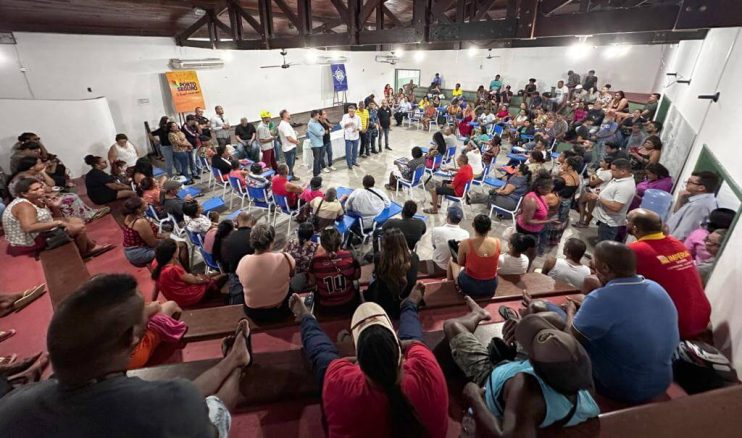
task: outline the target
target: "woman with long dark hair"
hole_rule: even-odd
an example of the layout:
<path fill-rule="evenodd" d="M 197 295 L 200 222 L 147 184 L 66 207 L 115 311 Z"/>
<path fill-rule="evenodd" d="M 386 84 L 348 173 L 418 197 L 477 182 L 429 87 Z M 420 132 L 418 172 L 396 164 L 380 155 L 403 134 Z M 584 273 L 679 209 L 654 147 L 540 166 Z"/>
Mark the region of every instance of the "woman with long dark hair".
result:
<path fill-rule="evenodd" d="M 159 121 L 158 128 L 150 133 L 150 139 L 154 144 L 159 142 L 159 150 L 164 158 L 164 162 L 166 174 L 170 177 L 173 175 L 172 171 L 174 164 L 173 148 L 169 138 L 168 124 L 170 120 L 168 116 L 162 116 Z"/>
<path fill-rule="evenodd" d="M 419 341 L 423 333 L 417 311 L 418 306 L 423 297 L 424 286 L 419 282 L 401 305 L 399 331 L 396 335 L 390 318 L 378 304 L 369 302 L 360 305 L 353 315 L 350 328 L 356 349 L 357 361 L 340 358 L 336 346 L 323 331 L 296 293 L 291 297 L 290 306 L 301 327 L 301 334 L 304 350 L 311 363 L 318 385 L 322 390 L 322 405 L 329 436 L 400 437 L 445 437 L 448 430 L 448 394 L 444 375 L 431 351 Z"/>
<path fill-rule="evenodd" d="M 399 318 L 401 301 L 409 295 L 416 282 L 419 262 L 418 256 L 409 249 L 404 235 L 399 228 L 390 228 L 383 232 L 380 250 L 374 257 L 374 279 L 365 294 L 366 300 L 378 303 L 394 319 Z"/>
<path fill-rule="evenodd" d="M 88 197 L 94 203 L 99 205 L 110 203 L 119 199 L 126 199 L 137 195 L 129 186 L 117 182 L 116 178 L 104 171 L 108 166 L 108 162 L 100 156 L 87 155 L 84 159 L 85 163 L 91 166 L 91 170 L 85 175 L 85 183 Z"/>
<path fill-rule="evenodd" d="M 226 282 L 226 276 L 222 274 L 209 275 L 201 274 L 192 274 L 187 271 L 185 266 L 181 263 L 179 245 L 172 239 L 167 238 L 160 241 L 155 249 L 155 261 L 151 276 L 156 284 L 154 295 L 152 301 L 156 300 L 158 293 L 162 292 L 166 299 L 173 301 L 183 308 L 197 304 L 202 301 L 208 296 L 217 296 L 221 288 Z"/>
<path fill-rule="evenodd" d="M 232 220 L 225 220 L 220 222 L 216 229 L 209 230 L 206 234 L 204 245 L 206 250 L 206 240 L 212 240 L 210 247 L 209 245 L 210 252 L 217 263 L 221 262 L 221 250 L 223 242 L 235 228 Z"/>

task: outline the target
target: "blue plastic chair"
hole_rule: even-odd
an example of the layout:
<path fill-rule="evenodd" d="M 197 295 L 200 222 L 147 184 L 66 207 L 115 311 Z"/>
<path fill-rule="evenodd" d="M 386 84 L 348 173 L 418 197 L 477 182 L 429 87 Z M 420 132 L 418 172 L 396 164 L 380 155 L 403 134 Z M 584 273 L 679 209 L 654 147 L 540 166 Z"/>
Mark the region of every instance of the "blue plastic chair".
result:
<path fill-rule="evenodd" d="M 298 215 L 299 209 L 297 208 L 291 209 L 288 203 L 288 197 L 283 195 L 279 195 L 274 193 L 273 197 L 277 206 L 276 213 L 273 219 L 273 225 L 275 226 L 279 212 L 285 214 L 289 216 L 287 235 L 290 234 L 291 223 L 294 217 Z"/>
<path fill-rule="evenodd" d="M 223 175 L 219 169 L 215 167 L 211 167 L 211 174 L 217 186 L 221 183 L 223 192 L 221 197 L 225 197 L 226 195 L 227 188 L 229 184 L 228 180 L 224 179 Z"/>
<path fill-rule="evenodd" d="M 442 164 L 448 164 L 454 160 L 455 155 L 457 147 L 457 146 L 453 145 L 455 146 L 450 146 L 447 148 L 445 157 L 443 159 Z"/>
<path fill-rule="evenodd" d="M 647 189 L 644 194 L 641 201 L 640 208 L 648 209 L 656 213 L 665 221 L 673 202 L 673 197 L 670 193 L 656 189 Z"/>
<path fill-rule="evenodd" d="M 209 274 L 213 272 L 222 272 L 221 267 L 214 259 L 213 254 L 209 253 L 201 246 L 198 247 L 206 267 L 206 274 Z"/>
<path fill-rule="evenodd" d="M 211 211 L 223 208 L 225 205 L 223 198 L 219 197 L 213 197 L 201 203 L 203 210 L 203 214 L 207 214 Z"/>
<path fill-rule="evenodd" d="M 414 172 L 411 181 L 403 178 L 398 178 L 396 186 L 395 198 L 397 197 L 400 190 L 399 188 L 406 189 L 408 199 L 412 198 L 414 201 L 414 197 L 412 194 L 412 189 L 419 187 L 423 194 L 423 201 L 425 198 L 425 193 L 423 181 L 423 177 L 426 170 L 425 166 L 419 166 Z"/>
<path fill-rule="evenodd" d="M 429 174 L 432 176 L 440 167 L 442 163 L 444 157 L 442 155 L 438 154 L 433 157 L 433 160 L 432 167 L 428 167 L 426 166 L 424 170 L 425 174 Z"/>
<path fill-rule="evenodd" d="M 180 190 L 179 190 L 177 194 L 178 198 L 183 199 L 190 195 L 192 197 L 196 197 L 201 195 L 203 191 L 199 188 L 194 186 L 190 186 L 188 187 L 184 187 Z"/>
<path fill-rule="evenodd" d="M 247 189 L 249 197 L 248 211 L 254 207 L 260 209 L 265 209 L 268 213 L 268 218 L 270 221 L 271 207 L 276 204 L 273 199 L 267 192 L 266 188 L 259 188 L 251 187 L 248 185 Z"/>
<path fill-rule="evenodd" d="M 448 195 L 444 196 L 446 201 L 449 206 L 453 202 L 458 202 L 462 208 L 463 217 L 466 218 L 465 208 L 463 208 L 465 198 L 469 191 L 471 187 L 471 181 L 465 185 L 463 195 L 460 197 Z M 448 207 L 447 205 L 446 211 Z"/>
<path fill-rule="evenodd" d="M 244 208 L 245 201 L 248 197 L 247 193 L 243 187 L 241 181 L 236 177 L 228 176 L 228 181 L 231 188 L 231 192 L 229 208 L 231 211 L 234 196 L 240 197 L 241 201 L 241 205 L 240 209 Z"/>

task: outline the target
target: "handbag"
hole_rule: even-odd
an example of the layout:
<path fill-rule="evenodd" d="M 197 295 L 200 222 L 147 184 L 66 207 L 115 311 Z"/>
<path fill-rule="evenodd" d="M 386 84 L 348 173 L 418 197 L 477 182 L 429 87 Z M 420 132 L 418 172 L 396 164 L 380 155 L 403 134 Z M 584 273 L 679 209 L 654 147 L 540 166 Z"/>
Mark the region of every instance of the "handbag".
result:
<path fill-rule="evenodd" d="M 44 233 L 45 245 L 44 250 L 49 250 L 57 248 L 66 244 L 73 241 L 71 238 L 63 228 L 59 227 L 48 231 Z"/>

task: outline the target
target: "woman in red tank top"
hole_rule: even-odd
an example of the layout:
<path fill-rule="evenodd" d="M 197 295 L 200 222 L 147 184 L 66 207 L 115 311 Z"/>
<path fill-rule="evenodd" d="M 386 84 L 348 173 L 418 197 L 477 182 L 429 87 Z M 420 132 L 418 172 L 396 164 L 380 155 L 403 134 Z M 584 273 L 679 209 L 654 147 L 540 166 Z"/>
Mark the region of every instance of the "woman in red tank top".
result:
<path fill-rule="evenodd" d="M 458 252 L 458 262 L 464 268 L 459 271 L 458 265 L 452 263 L 449 271 L 450 279 L 454 279 L 458 288 L 463 294 L 478 297 L 493 297 L 497 288 L 497 271 L 500 252 L 500 240 L 487 236 L 492 226 L 490 218 L 484 214 L 478 214 L 473 221 L 473 227 L 475 231 L 475 236 L 461 242 Z"/>

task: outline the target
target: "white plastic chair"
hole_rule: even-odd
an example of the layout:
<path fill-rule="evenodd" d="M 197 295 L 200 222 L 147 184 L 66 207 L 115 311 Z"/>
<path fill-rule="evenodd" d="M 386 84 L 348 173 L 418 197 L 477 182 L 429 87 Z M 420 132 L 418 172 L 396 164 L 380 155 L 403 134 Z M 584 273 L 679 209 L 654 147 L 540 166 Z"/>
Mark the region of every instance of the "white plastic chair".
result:
<path fill-rule="evenodd" d="M 469 182 L 464 186 L 464 191 L 461 197 L 458 197 L 450 195 L 446 195 L 445 198 L 447 202 L 446 210 L 451 203 L 452 202 L 458 202 L 462 208 L 463 217 L 466 218 L 465 208 L 463 208 L 465 199 L 471 187 L 471 182 Z"/>
<path fill-rule="evenodd" d="M 521 196 L 513 210 L 508 210 L 501 207 L 497 206 L 493 203 L 490 209 L 489 216 L 491 217 L 494 211 L 496 210 L 505 214 L 510 214 L 513 222 L 513 227 L 515 230 L 516 224 L 516 215 L 519 210 L 524 197 Z"/>
<path fill-rule="evenodd" d="M 403 178 L 397 178 L 396 190 L 395 195 L 397 199 L 400 189 L 406 191 L 408 199 L 414 199 L 412 192 L 413 188 L 419 187 L 423 194 L 423 201 L 425 198 L 425 191 L 423 181 L 423 177 L 425 173 L 426 169 L 424 165 L 418 167 L 414 172 L 411 181 Z"/>

